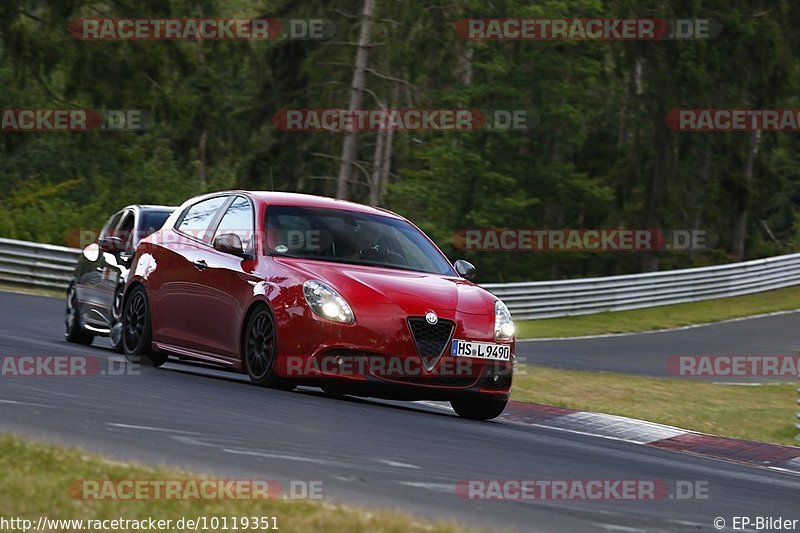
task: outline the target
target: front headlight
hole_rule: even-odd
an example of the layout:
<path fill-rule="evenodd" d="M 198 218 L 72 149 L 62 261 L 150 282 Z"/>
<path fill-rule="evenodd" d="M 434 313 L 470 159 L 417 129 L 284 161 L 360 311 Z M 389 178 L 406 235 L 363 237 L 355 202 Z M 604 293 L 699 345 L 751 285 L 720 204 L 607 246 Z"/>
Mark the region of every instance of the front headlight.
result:
<path fill-rule="evenodd" d="M 495 315 L 494 336 L 495 340 L 509 340 L 514 336 L 515 330 L 514 324 L 509 311 L 505 304 L 498 299 L 495 303 Z"/>
<path fill-rule="evenodd" d="M 354 314 L 346 301 L 330 286 L 320 281 L 314 280 L 308 280 L 303 285 L 303 291 L 306 301 L 313 312 L 319 316 L 329 320 L 350 324 L 355 322 Z"/>

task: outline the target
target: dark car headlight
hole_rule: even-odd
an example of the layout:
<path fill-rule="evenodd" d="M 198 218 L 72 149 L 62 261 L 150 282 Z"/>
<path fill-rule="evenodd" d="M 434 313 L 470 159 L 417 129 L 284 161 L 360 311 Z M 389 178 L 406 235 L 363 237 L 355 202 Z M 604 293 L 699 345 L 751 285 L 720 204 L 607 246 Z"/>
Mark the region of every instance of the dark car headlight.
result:
<path fill-rule="evenodd" d="M 356 321 L 353 312 L 349 305 L 337 291 L 324 282 L 316 280 L 308 280 L 303 285 L 303 293 L 306 301 L 314 313 L 323 318 L 330 320 L 347 324 L 352 324 Z"/>
<path fill-rule="evenodd" d="M 513 338 L 515 331 L 514 324 L 509 311 L 505 304 L 498 299 L 495 303 L 495 315 L 494 336 L 495 340 L 509 340 Z"/>

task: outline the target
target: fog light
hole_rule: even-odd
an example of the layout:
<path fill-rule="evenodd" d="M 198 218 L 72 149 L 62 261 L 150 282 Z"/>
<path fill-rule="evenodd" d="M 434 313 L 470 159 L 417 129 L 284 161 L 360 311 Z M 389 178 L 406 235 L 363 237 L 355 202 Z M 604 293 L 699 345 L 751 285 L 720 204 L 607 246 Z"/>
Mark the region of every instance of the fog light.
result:
<path fill-rule="evenodd" d="M 499 383 L 499 382 L 501 378 L 499 374 L 494 374 L 491 379 L 493 380 L 491 381 L 495 384 Z"/>

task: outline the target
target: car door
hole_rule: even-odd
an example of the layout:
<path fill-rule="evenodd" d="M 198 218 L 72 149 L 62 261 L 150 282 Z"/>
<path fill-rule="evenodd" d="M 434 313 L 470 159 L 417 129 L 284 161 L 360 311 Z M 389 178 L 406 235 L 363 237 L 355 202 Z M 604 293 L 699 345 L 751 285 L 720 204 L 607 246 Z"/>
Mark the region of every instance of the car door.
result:
<path fill-rule="evenodd" d="M 196 345 L 192 338 L 194 328 L 190 327 L 191 321 L 190 312 L 197 303 L 197 280 L 198 268 L 195 262 L 200 249 L 205 247 L 206 235 L 219 210 L 229 200 L 226 194 L 201 200 L 185 208 L 172 228 L 165 228 L 160 231 L 153 247 L 153 260 L 157 266 L 155 275 L 150 278 L 149 291 L 153 328 L 153 340 L 166 348 L 177 347 L 187 348 Z"/>
<path fill-rule="evenodd" d="M 249 198 L 239 195 L 230 200 L 206 244 L 198 253 L 197 260 L 204 262 L 204 268 L 197 271 L 197 282 L 196 303 L 190 311 L 190 325 L 195 350 L 220 356 L 232 361 L 238 358 L 241 324 L 246 307 L 252 298 L 253 287 L 259 279 L 254 275 L 256 258 L 254 206 Z M 243 244 L 241 254 L 228 253 L 216 250 L 213 246 L 214 240 L 220 236 L 235 234 Z"/>
<path fill-rule="evenodd" d="M 134 221 L 134 215 L 131 209 L 126 208 L 112 216 L 101 232 L 97 242 L 91 245 L 83 252 L 86 257 L 87 251 L 93 260 L 87 263 L 79 278 L 79 304 L 81 308 L 84 326 L 91 331 L 99 333 L 107 333 L 112 324 L 112 312 L 115 297 L 120 282 L 125 261 L 129 261 L 131 256 L 130 252 L 122 249 L 110 252 L 102 250 L 98 243 L 110 237 L 119 237 L 124 242 L 133 227 Z"/>
<path fill-rule="evenodd" d="M 105 290 L 102 313 L 107 317 L 109 327 L 113 327 L 120 318 L 124 285 L 127 280 L 135 248 L 135 231 L 138 215 L 138 211 L 134 209 L 126 209 L 115 228 L 112 235 L 120 239 L 121 247 L 117 250 L 110 252 L 102 252 L 103 260 L 103 267 L 101 271 L 101 276 Z"/>

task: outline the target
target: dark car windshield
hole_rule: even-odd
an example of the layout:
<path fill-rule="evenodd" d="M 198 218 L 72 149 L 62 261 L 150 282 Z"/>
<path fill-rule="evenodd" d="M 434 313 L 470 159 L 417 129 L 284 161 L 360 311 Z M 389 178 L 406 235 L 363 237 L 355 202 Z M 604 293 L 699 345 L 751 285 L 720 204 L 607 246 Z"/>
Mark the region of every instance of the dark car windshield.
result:
<path fill-rule="evenodd" d="M 142 234 L 141 238 L 148 236 L 159 229 L 161 229 L 164 223 L 173 211 L 153 211 L 143 210 L 141 213 L 140 230 Z"/>
<path fill-rule="evenodd" d="M 271 206 L 267 209 L 266 228 L 266 250 L 272 255 L 376 266 L 433 273 L 444 275 L 455 275 L 453 268 L 447 260 L 420 231 L 406 221 L 390 217 L 333 209 L 286 206 Z"/>

